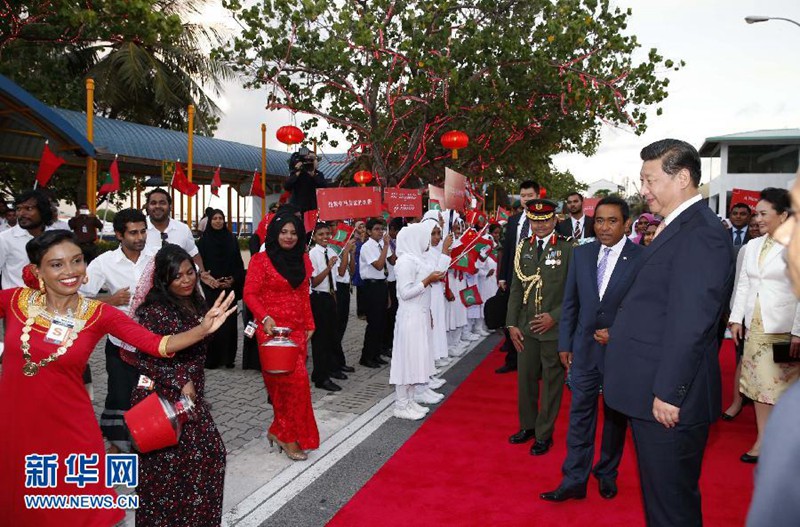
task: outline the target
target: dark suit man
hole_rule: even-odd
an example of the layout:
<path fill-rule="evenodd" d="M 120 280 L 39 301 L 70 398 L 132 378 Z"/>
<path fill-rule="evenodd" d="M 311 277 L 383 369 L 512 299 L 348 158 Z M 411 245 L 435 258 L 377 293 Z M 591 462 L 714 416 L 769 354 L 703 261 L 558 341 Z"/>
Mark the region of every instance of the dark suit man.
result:
<path fill-rule="evenodd" d="M 514 271 L 514 255 L 518 242 L 529 237 L 532 232 L 530 224 L 523 211 L 511 216 L 506 224 L 503 245 L 503 250 L 498 272 L 498 286 L 505 291 L 510 287 Z M 504 365 L 497 369 L 496 373 L 508 373 L 517 370 L 517 354 L 514 349 L 507 331 L 503 349 L 506 353 Z M 538 197 L 540 189 L 539 184 L 531 180 L 521 182 L 520 189 L 520 201 L 524 204 Z"/>
<path fill-rule="evenodd" d="M 665 217 L 652 243 L 646 248 L 637 265 L 636 275 L 621 302 L 614 324 L 607 333 L 608 343 L 605 359 L 604 396 L 608 405 L 629 416 L 638 458 L 647 523 L 650 527 L 671 526 L 691 527 L 703 525 L 698 481 L 710 424 L 719 416 L 721 402 L 717 326 L 733 283 L 734 273 L 733 248 L 729 234 L 699 195 L 700 159 L 694 147 L 682 141 L 667 139 L 652 144 L 642 149 L 641 192 L 652 212 Z"/>
<path fill-rule="evenodd" d="M 574 192 L 567 196 L 565 206 L 569 215 L 557 225 L 557 232 L 563 236 L 567 237 L 571 237 L 579 241 L 586 238 L 590 238 L 595 236 L 594 225 L 594 219 L 584 214 L 583 209 L 583 197 L 580 193 Z"/>
<path fill-rule="evenodd" d="M 644 247 L 630 241 L 624 233 L 631 223 L 628 204 L 619 197 L 606 197 L 598 203 L 595 216 L 596 242 L 574 248 L 570 263 L 559 325 L 559 353 L 563 365 L 571 370 L 571 387 L 572 393 L 567 441 L 567 456 L 562 466 L 563 480 L 556 490 L 540 494 L 542 499 L 557 502 L 572 498 L 584 498 L 594 456 L 599 393 L 603 384 L 603 373 L 605 346 L 595 340 L 594 331 L 612 326 L 622 297 L 633 275 L 634 266 Z M 599 492 L 605 498 L 613 498 L 617 493 L 617 471 L 622 455 L 628 418 L 605 405 L 600 459 L 593 471 L 599 482 Z"/>

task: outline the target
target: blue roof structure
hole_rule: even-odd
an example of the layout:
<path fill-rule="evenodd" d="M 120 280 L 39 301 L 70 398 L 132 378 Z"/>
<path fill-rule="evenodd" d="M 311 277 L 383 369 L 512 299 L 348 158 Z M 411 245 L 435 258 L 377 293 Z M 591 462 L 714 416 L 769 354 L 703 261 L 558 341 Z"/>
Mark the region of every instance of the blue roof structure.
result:
<path fill-rule="evenodd" d="M 98 159 L 112 159 L 117 154 L 122 164 L 147 165 L 158 169 L 149 171 L 160 173 L 161 161 L 186 161 L 188 142 L 188 133 L 96 116 L 94 120 L 94 142 Z M 261 161 L 261 148 L 225 140 L 195 135 L 193 142 L 193 170 L 200 173 L 200 178 L 209 180 L 217 166 L 221 165 L 221 175 L 224 182 L 240 182 L 251 176 L 254 171 L 260 171 Z M 291 153 L 267 149 L 267 177 L 272 179 L 289 177 L 288 162 Z M 328 180 L 335 180 L 348 165 L 345 154 L 321 154 L 319 168 Z M 60 116 L 81 132 L 86 131 L 86 115 L 82 112 L 60 109 L 52 109 Z"/>
<path fill-rule="evenodd" d="M 59 114 L 5 76 L 0 75 L 0 160 L 35 162 L 39 160 L 45 141 L 50 140 L 50 148 L 60 156 L 64 157 L 68 163 L 76 165 L 84 164 L 85 156 L 95 156 L 95 150 L 92 144 L 87 140 L 83 131 L 77 129 Z"/>

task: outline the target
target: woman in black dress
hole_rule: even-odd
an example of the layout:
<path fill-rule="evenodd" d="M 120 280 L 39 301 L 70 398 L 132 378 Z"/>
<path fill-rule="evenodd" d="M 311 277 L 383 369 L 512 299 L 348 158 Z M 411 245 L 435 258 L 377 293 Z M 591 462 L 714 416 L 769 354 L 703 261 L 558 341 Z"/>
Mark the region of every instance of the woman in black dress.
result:
<path fill-rule="evenodd" d="M 171 358 L 160 358 L 136 352 L 136 366 L 142 375 L 150 379 L 156 392 L 173 404 L 184 394 L 195 402 L 192 418 L 183 425 L 179 443 L 175 446 L 139 455 L 139 483 L 137 490 L 141 502 L 136 514 L 136 527 L 190 525 L 194 527 L 217 526 L 221 523 L 226 452 L 222 439 L 216 428 L 204 398 L 204 365 L 209 338 L 197 343 Z M 206 306 L 198 287 L 198 277 L 191 257 L 181 248 L 175 245 L 166 245 L 155 257 L 151 289 L 135 312 L 140 324 L 156 334 L 169 335 L 194 327 L 206 312 Z M 140 386 L 132 393 L 132 405 L 138 404 L 153 391 Z"/>
<path fill-rule="evenodd" d="M 208 303 L 212 305 L 218 296 L 231 290 L 235 291 L 237 303 L 241 299 L 245 273 L 243 262 L 236 237 L 227 229 L 224 214 L 221 210 L 215 209 L 210 212 L 204 233 L 197 243 L 198 248 L 205 267 L 218 282 L 221 287 L 213 289 L 202 283 L 203 291 Z M 209 346 L 205 367 L 213 370 L 223 365 L 233 369 L 238 345 L 238 329 L 236 317 L 230 317 L 214 335 Z"/>

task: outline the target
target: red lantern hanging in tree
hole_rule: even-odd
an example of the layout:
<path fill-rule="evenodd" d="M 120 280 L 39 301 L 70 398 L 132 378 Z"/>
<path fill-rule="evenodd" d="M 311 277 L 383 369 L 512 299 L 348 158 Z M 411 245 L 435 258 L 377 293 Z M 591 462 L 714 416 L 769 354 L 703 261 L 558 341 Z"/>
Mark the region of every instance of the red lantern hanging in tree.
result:
<path fill-rule="evenodd" d="M 353 177 L 354 181 L 360 185 L 360 186 L 364 186 L 371 182 L 373 178 L 373 174 L 366 170 L 360 170 L 355 173 Z"/>
<path fill-rule="evenodd" d="M 301 143 L 305 137 L 304 132 L 300 128 L 290 125 L 281 127 L 276 131 L 276 136 L 279 141 L 287 145 L 292 145 Z"/>
<path fill-rule="evenodd" d="M 443 147 L 452 150 L 452 159 L 457 159 L 458 157 L 457 151 L 468 146 L 469 138 L 466 133 L 457 130 L 453 130 L 442 135 L 440 140 Z"/>
<path fill-rule="evenodd" d="M 539 196 L 540 199 L 542 199 L 546 198 L 547 192 L 546 188 L 544 187 L 540 187 Z"/>

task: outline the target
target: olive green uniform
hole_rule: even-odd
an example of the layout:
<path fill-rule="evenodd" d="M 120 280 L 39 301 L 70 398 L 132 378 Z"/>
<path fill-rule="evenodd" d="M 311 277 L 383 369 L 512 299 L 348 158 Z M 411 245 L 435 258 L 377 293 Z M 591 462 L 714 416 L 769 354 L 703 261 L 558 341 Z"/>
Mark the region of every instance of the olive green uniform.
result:
<path fill-rule="evenodd" d="M 557 235 L 546 238 L 541 256 L 537 258 L 537 238 L 534 236 L 521 242 L 514 260 L 506 324 L 519 328 L 524 337 L 524 348 L 518 357 L 518 407 L 521 430 L 534 430 L 536 441 L 548 441 L 552 436 L 561 401 L 564 382 L 564 369 L 559 359 L 557 347 L 559 331 L 558 327 L 567 275 L 568 264 L 573 246 L 572 240 Z M 529 327 L 536 314 L 548 313 L 556 323 L 551 329 L 542 334 L 534 334 Z M 530 288 L 526 302 L 525 295 L 528 285 L 519 277 L 518 268 L 524 278 L 539 275 L 539 279 Z M 542 402 L 539 406 L 539 378 L 542 379 Z"/>

